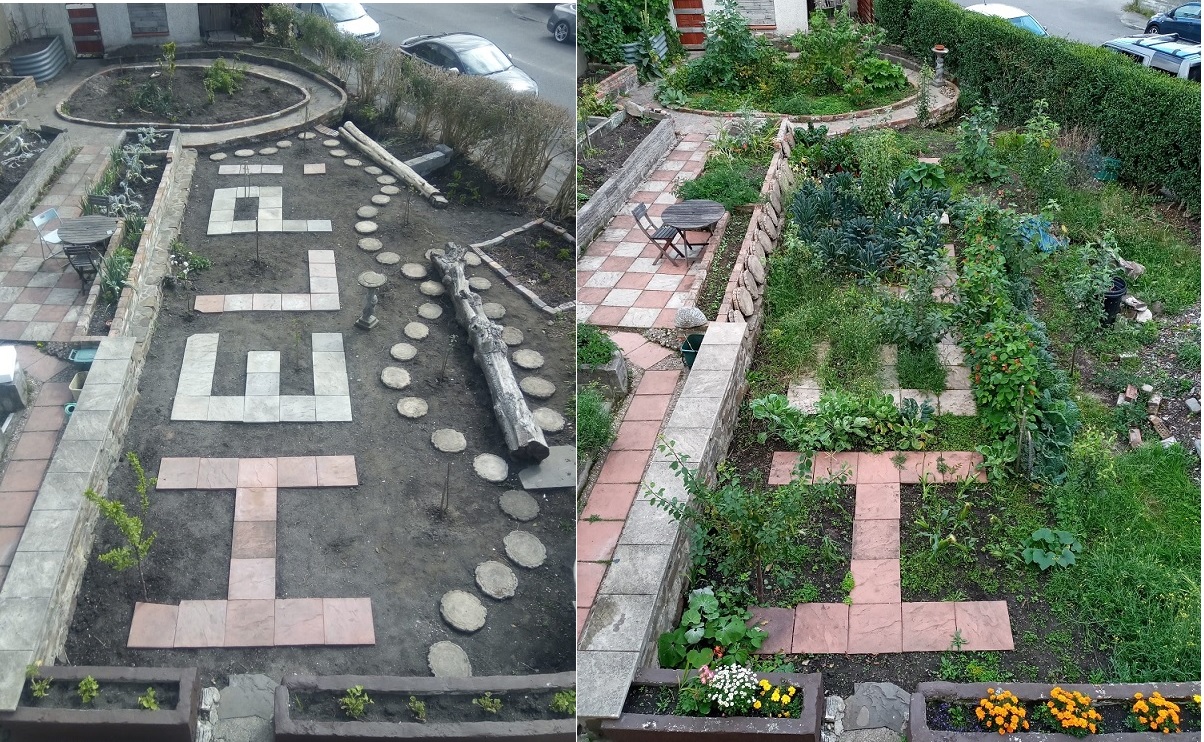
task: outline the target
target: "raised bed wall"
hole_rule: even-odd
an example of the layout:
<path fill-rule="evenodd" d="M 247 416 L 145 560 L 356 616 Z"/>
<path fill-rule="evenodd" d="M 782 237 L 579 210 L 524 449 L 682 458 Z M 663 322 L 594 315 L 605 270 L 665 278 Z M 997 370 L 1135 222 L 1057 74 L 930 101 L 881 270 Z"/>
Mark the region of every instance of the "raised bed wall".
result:
<path fill-rule="evenodd" d="M 36 93 L 36 85 L 32 76 L 22 77 L 0 77 L 0 82 L 7 82 L 12 84 L 0 94 L 0 116 L 12 116 L 29 102 Z"/>
<path fill-rule="evenodd" d="M 639 86 L 638 72 L 635 66 L 628 64 L 597 83 L 596 87 L 599 96 L 622 96 Z"/>
<path fill-rule="evenodd" d="M 36 200 L 59 166 L 70 155 L 70 146 L 63 130 L 43 125 L 38 129 L 45 136 L 53 135 L 53 139 L 32 168 L 0 204 L 0 235 L 9 235 L 15 228 L 18 221 L 26 217 Z M 0 120 L 0 125 L 10 125 L 22 122 L 11 120 Z"/>

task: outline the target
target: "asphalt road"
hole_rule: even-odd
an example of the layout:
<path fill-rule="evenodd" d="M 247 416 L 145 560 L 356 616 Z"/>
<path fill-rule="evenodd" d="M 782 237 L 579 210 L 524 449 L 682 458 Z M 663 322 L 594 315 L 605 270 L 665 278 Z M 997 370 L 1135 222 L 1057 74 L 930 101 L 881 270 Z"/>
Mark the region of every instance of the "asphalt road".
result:
<path fill-rule="evenodd" d="M 1005 0 L 1005 4 L 1025 10 L 1053 35 L 1067 38 L 1096 46 L 1115 38 L 1139 32 L 1121 22 L 1121 18 L 1126 0 Z M 981 3 L 981 0 L 955 0 L 958 4 L 964 7 Z"/>
<path fill-rule="evenodd" d="M 369 15 L 380 24 L 382 41 L 395 45 L 407 38 L 418 35 L 458 31 L 470 32 L 486 37 L 511 56 L 515 64 L 533 78 L 539 86 L 540 97 L 574 112 L 576 101 L 575 75 L 576 55 L 574 45 L 557 43 L 547 30 L 546 23 L 554 4 L 514 3 L 380 3 L 364 5 Z"/>

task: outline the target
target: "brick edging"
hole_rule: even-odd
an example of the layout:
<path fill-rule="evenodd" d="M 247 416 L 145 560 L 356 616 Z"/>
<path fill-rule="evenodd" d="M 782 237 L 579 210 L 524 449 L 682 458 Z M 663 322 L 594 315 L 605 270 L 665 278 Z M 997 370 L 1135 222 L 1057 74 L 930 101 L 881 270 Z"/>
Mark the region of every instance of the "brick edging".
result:
<path fill-rule="evenodd" d="M 563 228 L 548 222 L 542 218 L 538 218 L 521 226 L 504 232 L 498 236 L 482 242 L 468 245 L 474 252 L 513 288 L 539 309 L 554 316 L 574 308 L 577 304 L 573 299 L 556 306 L 551 306 L 530 289 L 518 282 L 512 274 L 499 263 L 485 252 L 483 248 L 497 244 L 510 237 L 538 226 L 552 232 L 572 245 L 576 244 L 576 239 Z"/>

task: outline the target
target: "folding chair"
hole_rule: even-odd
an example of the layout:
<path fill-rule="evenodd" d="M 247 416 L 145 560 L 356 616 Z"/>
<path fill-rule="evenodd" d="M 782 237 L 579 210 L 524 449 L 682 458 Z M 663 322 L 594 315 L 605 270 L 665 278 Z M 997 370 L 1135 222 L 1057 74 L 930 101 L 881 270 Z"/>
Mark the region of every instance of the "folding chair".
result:
<path fill-rule="evenodd" d="M 58 234 L 58 228 L 48 232 L 43 232 L 43 227 L 55 220 L 60 218 L 56 208 L 50 208 L 32 218 L 32 222 L 39 235 L 42 250 L 43 260 L 47 259 L 55 255 L 54 248 L 50 248 L 49 255 L 47 252 L 47 244 L 54 245 L 64 245 Z"/>
<path fill-rule="evenodd" d="M 100 259 L 98 255 L 91 246 L 65 244 L 63 251 L 69 262 L 79 275 L 84 288 L 97 276 L 100 267 L 99 263 Z"/>
<path fill-rule="evenodd" d="M 674 255 L 688 259 L 688 250 L 690 246 L 686 241 L 685 235 L 675 227 L 663 224 L 658 227 L 652 221 L 647 212 L 647 205 L 640 203 L 633 210 L 633 215 L 637 224 L 647 237 L 659 249 L 660 259 L 667 258 L 675 265 L 677 264 Z M 687 252 L 683 252 L 674 242 L 678 235 L 681 235 L 683 244 L 687 247 Z M 672 248 L 672 253 L 668 252 Z"/>

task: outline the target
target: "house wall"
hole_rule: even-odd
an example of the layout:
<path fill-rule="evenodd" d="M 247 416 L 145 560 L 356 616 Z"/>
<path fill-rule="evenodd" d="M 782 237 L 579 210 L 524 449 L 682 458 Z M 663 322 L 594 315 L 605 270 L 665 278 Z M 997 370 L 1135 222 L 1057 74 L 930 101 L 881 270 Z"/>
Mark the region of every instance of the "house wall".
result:
<path fill-rule="evenodd" d="M 778 35 L 790 35 L 800 30 L 806 32 L 808 28 L 807 5 L 801 0 L 739 0 L 739 7 L 748 20 L 750 27 L 771 30 Z M 702 0 L 704 15 L 709 16 L 717 7 L 717 0 Z"/>
<path fill-rule="evenodd" d="M 201 41 L 199 17 L 196 3 L 166 3 L 167 18 L 169 33 L 164 35 L 142 36 L 135 38 L 131 31 L 129 9 L 125 3 L 97 3 L 97 12 L 106 51 L 135 43 L 149 43 L 160 44 L 169 41 L 180 43 L 192 43 Z"/>
<path fill-rule="evenodd" d="M 13 22 L 21 36 L 31 38 L 58 35 L 62 37 L 69 58 L 74 58 L 74 48 L 72 43 L 71 28 L 64 4 L 41 3 L 12 3 L 4 6 L 5 12 Z"/>

